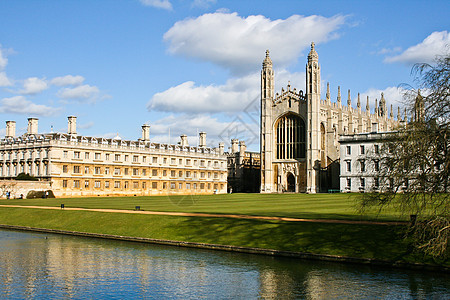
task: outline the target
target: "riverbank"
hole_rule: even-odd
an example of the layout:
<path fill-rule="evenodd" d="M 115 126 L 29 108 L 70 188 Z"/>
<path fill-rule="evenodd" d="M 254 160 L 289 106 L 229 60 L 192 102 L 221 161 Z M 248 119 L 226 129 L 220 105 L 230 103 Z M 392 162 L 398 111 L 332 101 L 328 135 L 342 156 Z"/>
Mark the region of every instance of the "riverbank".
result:
<path fill-rule="evenodd" d="M 449 262 L 436 262 L 429 258 L 412 251 L 408 240 L 403 239 L 404 228 L 400 225 L 391 226 L 362 224 L 358 225 L 303 222 L 292 222 L 277 220 L 235 219 L 222 217 L 174 216 L 148 215 L 87 211 L 51 210 L 28 208 L 9 208 L 1 207 L 0 212 L 0 224 L 23 229 L 57 231 L 68 234 L 150 242 L 155 243 L 172 243 L 178 246 L 184 246 L 275 255 L 282 255 L 313 259 L 344 261 L 355 263 L 374 264 L 430 269 L 439 269 L 448 272 Z"/>

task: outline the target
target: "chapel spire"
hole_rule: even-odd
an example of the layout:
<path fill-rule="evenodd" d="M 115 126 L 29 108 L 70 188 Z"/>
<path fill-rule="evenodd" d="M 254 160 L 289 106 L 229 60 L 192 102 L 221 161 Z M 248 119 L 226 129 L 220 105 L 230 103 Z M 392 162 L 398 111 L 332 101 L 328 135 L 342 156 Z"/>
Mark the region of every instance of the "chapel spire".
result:
<path fill-rule="evenodd" d="M 274 77 L 273 66 L 272 61 L 269 55 L 269 50 L 266 50 L 266 54 L 262 64 L 261 79 L 261 98 L 264 99 L 271 99 L 273 98 L 274 90 Z"/>
<path fill-rule="evenodd" d="M 348 94 L 347 105 L 349 109 L 351 106 L 351 93 L 349 88 L 348 90 Z"/>
<path fill-rule="evenodd" d="M 338 106 L 341 106 L 341 97 L 340 86 L 338 86 L 338 91 L 337 102 Z"/>
<path fill-rule="evenodd" d="M 329 104 L 331 100 L 330 99 L 330 89 L 329 82 L 327 82 L 327 86 L 326 99 L 328 103 Z"/>
<path fill-rule="evenodd" d="M 313 41 L 311 44 L 311 49 L 308 55 L 308 61 L 316 61 L 317 63 L 318 59 L 318 55 L 316 51 L 315 50 L 315 44 Z"/>
<path fill-rule="evenodd" d="M 263 69 L 270 68 L 272 68 L 273 64 L 271 59 L 269 55 L 269 50 L 266 50 L 266 54 L 265 58 L 263 62 Z"/>
<path fill-rule="evenodd" d="M 414 121 L 417 122 L 423 122 L 424 120 L 424 103 L 423 98 L 420 93 L 420 88 L 418 91 L 418 94 L 415 100 L 414 111 Z"/>
<path fill-rule="evenodd" d="M 387 112 L 386 101 L 384 97 L 384 93 L 381 93 L 381 98 L 379 104 L 379 114 L 381 117 L 385 117 L 387 116 Z"/>

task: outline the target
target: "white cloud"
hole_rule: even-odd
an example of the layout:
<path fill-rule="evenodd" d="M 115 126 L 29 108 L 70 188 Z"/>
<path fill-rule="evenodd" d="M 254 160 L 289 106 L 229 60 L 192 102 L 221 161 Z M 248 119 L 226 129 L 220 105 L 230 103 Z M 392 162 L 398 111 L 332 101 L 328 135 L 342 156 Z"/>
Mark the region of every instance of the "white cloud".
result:
<path fill-rule="evenodd" d="M 202 15 L 196 18 L 191 18 L 176 22 L 164 35 L 164 39 L 168 44 L 168 51 L 173 54 L 183 55 L 205 61 L 212 62 L 230 70 L 234 73 L 243 73 L 255 70 L 261 63 L 266 49 L 271 49 L 271 57 L 277 67 L 281 67 L 294 63 L 302 51 L 308 48 L 311 42 L 321 43 L 337 37 L 336 31 L 345 21 L 346 17 L 339 15 L 328 18 L 316 15 L 306 16 L 294 15 L 286 19 L 271 20 L 261 15 L 252 15 L 245 18 L 240 16 L 236 13 L 229 13 L 217 12 Z"/>
<path fill-rule="evenodd" d="M 8 60 L 4 52 L 1 47 L 1 44 L 0 46 L 0 71 L 4 70 L 8 62 Z"/>
<path fill-rule="evenodd" d="M 25 79 L 23 83 L 23 89 L 18 92 L 21 94 L 30 95 L 37 94 L 45 90 L 49 87 L 45 79 L 41 79 L 36 77 L 31 77 L 26 79 Z"/>
<path fill-rule="evenodd" d="M 75 76 L 71 75 L 67 75 L 65 76 L 57 77 L 53 78 L 50 82 L 52 85 L 61 86 L 66 86 L 68 85 L 77 86 L 81 84 L 82 84 L 85 79 L 83 76 L 77 75 Z"/>
<path fill-rule="evenodd" d="M 64 88 L 59 91 L 58 90 L 57 96 L 64 99 L 83 99 L 81 100 L 88 99 L 94 100 L 98 97 L 99 91 L 99 90 L 96 86 L 92 86 L 85 84 L 87 85 L 83 85 L 72 88 Z"/>
<path fill-rule="evenodd" d="M 87 123 L 81 124 L 79 124 L 76 126 L 80 129 L 88 129 L 93 127 L 94 126 L 94 122 L 92 121 Z"/>
<path fill-rule="evenodd" d="M 253 74 L 245 77 L 228 79 L 224 85 L 218 85 L 198 86 L 192 81 L 188 81 L 160 93 L 155 94 L 147 106 L 149 110 L 194 113 L 215 113 L 240 111 L 251 101 L 259 97 L 259 90 L 258 88 L 259 78 L 258 74 Z"/>
<path fill-rule="evenodd" d="M 12 84 L 11 80 L 8 78 L 5 72 L 0 72 L 0 87 L 2 87 L 11 86 Z"/>
<path fill-rule="evenodd" d="M 12 85 L 12 81 L 7 77 L 6 72 L 4 72 L 4 68 L 5 69 L 8 62 L 5 52 L 0 45 L 0 87 L 10 86 Z"/>
<path fill-rule="evenodd" d="M 255 73 L 241 77 L 229 79 L 224 85 L 209 85 L 205 86 L 199 85 L 192 81 L 188 81 L 159 93 L 154 95 L 147 105 L 148 110 L 152 110 L 169 112 L 200 113 L 225 113 L 242 111 L 254 101 L 260 101 L 260 77 L 259 73 Z M 290 80 L 292 86 L 303 90 L 305 77 L 304 73 L 290 73 L 284 69 L 275 73 L 277 83 L 278 82 L 285 87 Z"/>
<path fill-rule="evenodd" d="M 410 64 L 427 62 L 430 63 L 435 59 L 437 55 L 441 55 L 446 53 L 450 44 L 450 33 L 446 31 L 442 31 L 440 32 L 433 32 L 420 43 L 407 49 L 402 53 L 396 56 L 386 58 L 385 61 L 389 63 L 396 62 L 401 62 Z"/>
<path fill-rule="evenodd" d="M 393 48 L 383 48 L 376 53 L 378 54 L 382 54 L 380 55 L 388 54 L 392 54 L 400 52 L 402 50 L 401 47 L 395 47 Z"/>
<path fill-rule="evenodd" d="M 170 1 L 168 0 L 140 0 L 140 1 L 143 5 L 148 6 L 164 9 L 168 10 L 172 10 L 172 5 Z"/>
<path fill-rule="evenodd" d="M 229 146 L 231 138 L 238 138 L 246 141 L 247 146 L 251 145 L 258 146 L 259 130 L 259 125 L 251 122 L 244 122 L 241 118 L 225 122 L 205 114 L 194 116 L 186 114 L 178 114 L 166 117 L 150 124 L 151 141 L 156 142 L 165 143 L 169 143 L 169 127 L 170 129 L 170 143 L 175 144 L 179 142 L 181 134 L 187 134 L 189 145 L 193 146 L 197 146 L 198 140 L 198 133 L 202 131 L 207 132 L 207 146 L 212 147 L 218 147 L 219 142 L 223 142 Z"/>
<path fill-rule="evenodd" d="M 15 96 L 8 98 L 3 98 L 0 102 L 0 113 L 7 113 L 20 114 L 31 115 L 46 116 L 50 116 L 55 114 L 59 112 L 59 109 L 43 105 L 34 104 L 34 103 L 28 100 L 23 96 Z"/>
<path fill-rule="evenodd" d="M 205 8 L 209 8 L 211 5 L 216 3 L 218 1 L 214 0 L 194 0 L 192 4 L 193 7 Z"/>

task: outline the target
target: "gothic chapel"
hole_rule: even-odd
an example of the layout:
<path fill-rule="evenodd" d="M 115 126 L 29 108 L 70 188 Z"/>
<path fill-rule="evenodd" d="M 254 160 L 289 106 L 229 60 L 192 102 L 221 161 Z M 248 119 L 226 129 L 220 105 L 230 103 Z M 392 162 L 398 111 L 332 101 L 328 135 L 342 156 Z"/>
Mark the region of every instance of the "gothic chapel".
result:
<path fill-rule="evenodd" d="M 306 66 L 306 91 L 291 89 L 290 83 L 278 93 L 274 94 L 274 75 L 273 66 L 268 49 L 262 65 L 261 80 L 261 122 L 260 126 L 261 176 L 261 193 L 301 192 L 316 193 L 339 188 L 339 135 L 391 130 L 398 125 L 401 120 L 399 111 L 395 121 L 391 105 L 389 117 L 383 93 L 379 102 L 376 99 L 374 113 L 370 113 L 369 97 L 364 111 L 362 110 L 359 93 L 356 108 L 351 107 L 351 100 L 350 89 L 348 93 L 347 105 L 343 105 L 341 101 L 340 87 L 338 87 L 338 93 L 336 102 L 331 103 L 329 85 L 327 84 L 326 100 L 321 100 L 321 76 L 317 53 L 312 42 Z"/>

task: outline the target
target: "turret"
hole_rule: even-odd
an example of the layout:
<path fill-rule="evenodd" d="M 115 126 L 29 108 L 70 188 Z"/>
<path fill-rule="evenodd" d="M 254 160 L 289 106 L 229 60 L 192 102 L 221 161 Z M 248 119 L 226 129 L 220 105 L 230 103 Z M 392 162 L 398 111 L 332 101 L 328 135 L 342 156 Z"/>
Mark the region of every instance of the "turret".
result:
<path fill-rule="evenodd" d="M 206 147 L 206 132 L 200 132 L 199 135 L 199 142 L 198 147 Z"/>
<path fill-rule="evenodd" d="M 340 86 L 338 86 L 338 90 L 337 103 L 338 107 L 341 107 L 341 97 Z"/>
<path fill-rule="evenodd" d="M 327 104 L 330 105 L 331 101 L 330 93 L 330 89 L 329 82 L 327 82 L 327 89 L 326 96 Z"/>
<path fill-rule="evenodd" d="M 379 116 L 378 103 L 377 97 L 375 100 L 375 105 L 374 114 L 377 116 Z"/>
<path fill-rule="evenodd" d="M 224 154 L 224 142 L 220 142 L 219 145 L 219 154 L 222 155 Z"/>
<path fill-rule="evenodd" d="M 8 138 L 13 138 L 15 137 L 16 123 L 15 121 L 6 121 L 6 132 L 5 137 Z"/>
<path fill-rule="evenodd" d="M 186 147 L 189 146 L 187 138 L 187 135 L 183 134 L 180 137 L 180 144 L 182 147 Z"/>
<path fill-rule="evenodd" d="M 150 125 L 146 124 L 145 124 L 143 125 L 142 126 L 142 136 L 141 140 L 145 142 L 151 141 L 150 140 Z"/>
<path fill-rule="evenodd" d="M 357 102 L 357 108 L 360 113 L 361 111 L 361 106 L 360 97 L 360 93 L 358 93 Z"/>
<path fill-rule="evenodd" d="M 420 88 L 418 91 L 418 95 L 416 96 L 414 108 L 414 121 L 417 122 L 423 122 L 424 120 L 424 103 L 423 98 L 420 93 Z"/>
<path fill-rule="evenodd" d="M 386 101 L 384 97 L 384 93 L 381 93 L 381 98 L 379 104 L 379 116 L 383 117 L 387 117 L 387 112 Z"/>
<path fill-rule="evenodd" d="M 76 135 L 77 134 L 76 129 L 76 123 L 77 117 L 73 116 L 69 116 L 68 119 L 68 134 L 72 135 Z"/>
<path fill-rule="evenodd" d="M 263 68 L 261 72 L 261 95 L 262 99 L 271 98 L 273 98 L 274 90 L 274 77 L 273 66 L 272 61 L 269 55 L 269 50 L 266 50 L 266 55 L 262 65 L 263 65 Z"/>
<path fill-rule="evenodd" d="M 369 96 L 367 96 L 366 109 L 366 111 L 369 115 L 370 113 L 370 109 Z"/>
<path fill-rule="evenodd" d="M 238 143 L 239 143 L 238 139 L 232 139 L 231 142 L 231 151 L 232 153 L 236 153 L 239 152 L 239 148 Z"/>
<path fill-rule="evenodd" d="M 28 118 L 27 134 L 31 135 L 32 134 L 37 134 L 38 132 L 38 119 L 36 118 Z"/>
<path fill-rule="evenodd" d="M 351 93 L 349 88 L 348 90 L 348 94 L 347 105 L 350 111 L 351 105 Z"/>
<path fill-rule="evenodd" d="M 246 151 L 246 148 L 245 141 L 240 141 L 239 143 L 239 147 L 240 155 L 243 157 Z"/>

